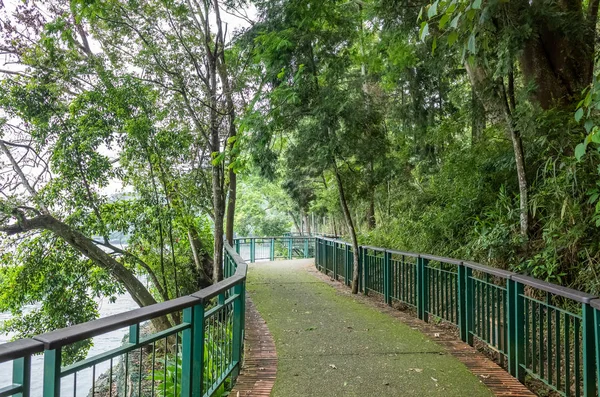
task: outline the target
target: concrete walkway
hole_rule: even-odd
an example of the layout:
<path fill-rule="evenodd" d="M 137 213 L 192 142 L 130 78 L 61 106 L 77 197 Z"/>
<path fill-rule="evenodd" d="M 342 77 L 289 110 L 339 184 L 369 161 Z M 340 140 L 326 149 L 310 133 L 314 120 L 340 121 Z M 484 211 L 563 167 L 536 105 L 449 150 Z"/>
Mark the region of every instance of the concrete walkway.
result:
<path fill-rule="evenodd" d="M 285 261 L 252 264 L 249 270 L 247 289 L 253 302 L 264 319 L 274 338 L 278 361 L 277 374 L 272 396 L 288 397 L 325 396 L 492 396 L 491 392 L 463 364 L 421 333 L 396 319 L 347 295 L 342 294 L 309 271 L 313 263 L 312 259 L 307 260 Z"/>

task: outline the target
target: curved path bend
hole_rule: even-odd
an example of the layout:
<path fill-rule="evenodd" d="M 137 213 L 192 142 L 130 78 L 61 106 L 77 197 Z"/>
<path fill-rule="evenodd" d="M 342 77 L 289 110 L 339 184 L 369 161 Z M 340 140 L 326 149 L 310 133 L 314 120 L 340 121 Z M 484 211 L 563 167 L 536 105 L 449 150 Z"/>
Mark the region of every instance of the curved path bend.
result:
<path fill-rule="evenodd" d="M 248 274 L 247 290 L 253 303 L 249 308 L 247 342 L 247 362 L 240 378 L 241 384 L 234 389 L 233 396 L 255 395 L 281 397 L 334 396 L 490 396 L 503 394 L 492 393 L 482 381 L 491 376 L 468 369 L 463 362 L 445 346 L 434 341 L 412 325 L 401 321 L 360 296 L 354 296 L 334 285 L 314 269 L 313 259 L 303 260 L 267 262 L 252 264 Z M 507 384 L 507 395 L 530 395 L 515 379 L 513 384 Z M 500 375 L 502 383 L 513 378 Z M 492 369 L 496 365 L 490 362 L 487 366 Z"/>

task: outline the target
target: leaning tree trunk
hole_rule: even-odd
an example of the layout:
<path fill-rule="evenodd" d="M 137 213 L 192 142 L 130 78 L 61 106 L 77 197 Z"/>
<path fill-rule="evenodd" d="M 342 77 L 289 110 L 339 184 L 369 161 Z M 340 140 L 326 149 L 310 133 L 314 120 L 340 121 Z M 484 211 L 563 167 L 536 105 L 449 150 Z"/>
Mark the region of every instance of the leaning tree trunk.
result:
<path fill-rule="evenodd" d="M 116 279 L 121 282 L 136 303 L 141 307 L 152 305 L 157 303 L 155 299 L 145 287 L 135 276 L 132 271 L 116 260 L 101 249 L 90 239 L 72 227 L 57 219 L 50 215 L 41 215 L 31 219 L 22 219 L 15 225 L 9 227 L 5 227 L 2 231 L 9 235 L 34 230 L 47 230 L 61 238 L 76 250 L 91 260 L 97 265 L 105 270 Z M 152 320 L 153 325 L 157 331 L 168 329 L 171 325 L 166 317 L 159 317 Z"/>
<path fill-rule="evenodd" d="M 333 168 L 340 198 L 340 202 L 351 237 L 353 252 L 353 266 L 352 289 L 352 294 L 357 294 L 359 286 L 359 250 L 355 228 L 346 198 L 344 189 L 340 174 L 334 159 L 332 159 Z"/>

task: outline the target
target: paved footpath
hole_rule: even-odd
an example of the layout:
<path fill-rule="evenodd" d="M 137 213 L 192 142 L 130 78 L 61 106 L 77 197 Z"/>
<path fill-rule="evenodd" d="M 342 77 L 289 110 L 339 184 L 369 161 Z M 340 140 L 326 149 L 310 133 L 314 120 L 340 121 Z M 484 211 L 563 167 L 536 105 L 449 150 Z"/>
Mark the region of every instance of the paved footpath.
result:
<path fill-rule="evenodd" d="M 343 294 L 309 271 L 313 260 L 309 259 L 252 264 L 249 270 L 247 288 L 251 298 L 274 338 L 277 355 L 277 374 L 272 395 L 277 397 L 366 396 L 462 396 L 475 397 L 493 395 L 479 379 L 445 349 L 418 331 L 369 305 L 359 302 L 357 298 Z"/>

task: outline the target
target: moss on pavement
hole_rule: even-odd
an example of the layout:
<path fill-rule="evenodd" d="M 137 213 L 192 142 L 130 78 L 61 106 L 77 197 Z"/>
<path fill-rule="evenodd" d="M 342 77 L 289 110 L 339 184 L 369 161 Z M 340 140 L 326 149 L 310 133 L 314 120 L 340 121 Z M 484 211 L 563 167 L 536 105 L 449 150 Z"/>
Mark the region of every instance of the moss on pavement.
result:
<path fill-rule="evenodd" d="M 313 260 L 297 260 L 254 264 L 250 267 L 247 287 L 251 297 L 274 337 L 278 356 L 278 374 L 272 395 L 282 397 L 311 396 L 492 396 L 491 392 L 461 363 L 428 338 L 398 320 L 337 291 L 307 271 L 307 267 Z"/>

